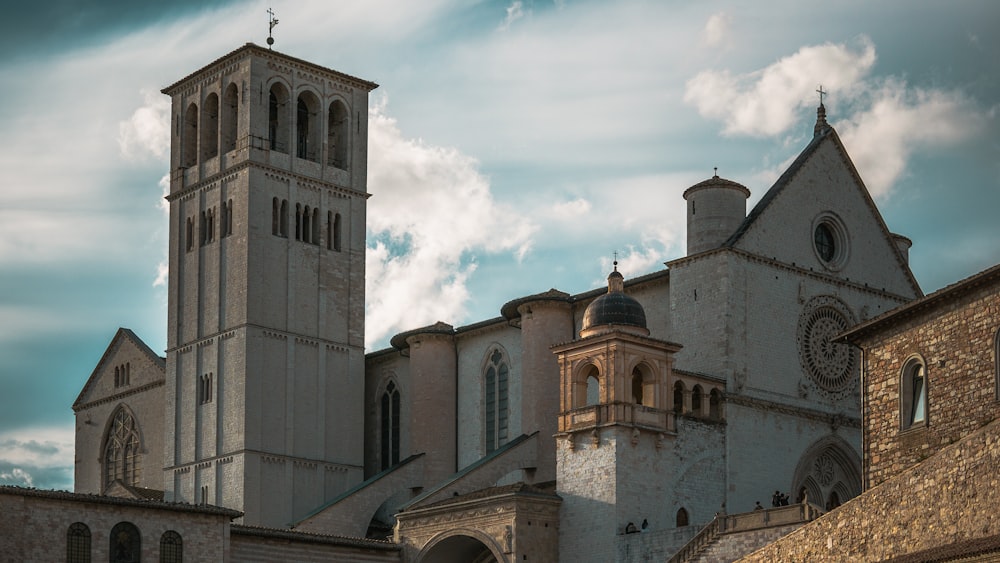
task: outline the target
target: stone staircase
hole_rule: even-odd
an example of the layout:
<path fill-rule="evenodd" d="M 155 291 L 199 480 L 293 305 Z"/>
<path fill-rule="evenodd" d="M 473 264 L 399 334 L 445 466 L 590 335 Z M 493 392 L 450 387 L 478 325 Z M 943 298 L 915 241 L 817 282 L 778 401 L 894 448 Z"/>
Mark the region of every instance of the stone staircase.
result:
<path fill-rule="evenodd" d="M 821 515 L 822 511 L 813 504 L 796 504 L 738 514 L 718 516 L 673 556 L 669 559 L 669 563 L 727 563 L 738 559 L 788 534 Z"/>

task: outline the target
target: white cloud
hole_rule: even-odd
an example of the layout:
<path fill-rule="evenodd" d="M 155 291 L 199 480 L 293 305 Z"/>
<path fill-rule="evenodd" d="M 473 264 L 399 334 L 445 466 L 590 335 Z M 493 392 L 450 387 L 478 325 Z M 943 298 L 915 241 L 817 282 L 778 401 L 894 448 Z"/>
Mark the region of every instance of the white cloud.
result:
<path fill-rule="evenodd" d="M 499 28 L 500 31 L 507 31 L 513 23 L 523 18 L 525 14 L 521 0 L 516 0 L 511 5 L 506 8 L 506 14 L 504 19 Z"/>
<path fill-rule="evenodd" d="M 793 55 L 785 57 L 761 70 L 735 76 L 728 71 L 702 71 L 686 83 L 684 101 L 696 107 L 702 116 L 722 121 L 724 125 L 723 132 L 728 135 L 772 136 L 782 133 L 795 123 L 802 107 L 814 107 L 817 102 L 816 90 L 820 84 L 834 95 L 847 96 L 871 70 L 876 60 L 875 47 L 867 37 L 861 37 L 855 46 L 828 43 L 823 45 L 802 47 Z"/>
<path fill-rule="evenodd" d="M 144 104 L 135 110 L 129 119 L 120 123 L 118 140 L 122 156 L 129 158 L 139 158 L 145 156 L 150 156 L 157 159 L 166 159 L 169 155 L 170 134 L 169 130 L 170 120 L 170 100 L 160 93 L 145 89 L 142 93 Z"/>
<path fill-rule="evenodd" d="M 28 487 L 34 487 L 33 477 L 25 470 L 19 467 L 14 467 L 10 472 L 0 472 L 0 482 L 5 484 Z"/>
<path fill-rule="evenodd" d="M 732 17 L 725 12 L 718 12 L 711 15 L 706 23 L 702 33 L 702 39 L 705 44 L 710 47 L 716 47 L 722 45 L 731 32 Z"/>
<path fill-rule="evenodd" d="M 587 200 L 583 198 L 576 198 L 569 201 L 560 202 L 552 205 L 551 209 L 552 217 L 557 220 L 567 221 L 570 220 L 576 220 L 581 217 L 585 216 L 591 211 L 592 207 L 591 203 Z"/>
<path fill-rule="evenodd" d="M 983 117 L 972 102 L 960 92 L 911 88 L 902 80 L 889 79 L 867 92 L 866 108 L 851 116 L 838 126 L 838 130 L 869 190 L 876 197 L 886 196 L 904 173 L 909 159 L 914 151 L 923 148 L 948 146 L 978 134 L 984 123 Z"/>
<path fill-rule="evenodd" d="M 71 427 L 45 427 L 23 428 L 0 432 L 0 459 L 3 463 L 23 467 L 49 468 L 72 465 L 75 435 L 75 430 Z M 23 436 L 31 436 L 31 439 L 24 440 Z"/>
<path fill-rule="evenodd" d="M 452 149 L 433 146 L 421 141 L 404 138 L 393 119 L 386 115 L 384 103 L 371 108 L 369 116 L 369 186 L 373 196 L 368 205 L 368 228 L 375 243 L 367 254 L 367 301 L 366 338 L 370 345 L 397 331 L 440 321 L 454 323 L 463 320 L 469 295 L 465 284 L 477 265 L 469 259 L 475 254 L 509 252 L 520 258 L 529 250 L 535 227 L 515 211 L 493 200 L 488 180 L 477 170 L 478 162 Z"/>

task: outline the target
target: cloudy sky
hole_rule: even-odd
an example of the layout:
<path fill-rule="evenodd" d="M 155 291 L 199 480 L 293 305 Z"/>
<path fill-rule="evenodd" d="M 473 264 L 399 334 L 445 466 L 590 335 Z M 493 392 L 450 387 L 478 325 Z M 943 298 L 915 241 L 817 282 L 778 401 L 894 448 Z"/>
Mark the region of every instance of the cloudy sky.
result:
<path fill-rule="evenodd" d="M 752 207 L 811 137 L 819 84 L 828 92 L 827 111 L 891 229 L 914 239 L 910 265 L 926 293 L 1000 262 L 1000 125 L 1000 4 L 992 0 L 941 2 L 905 0 L 715 2 L 570 0 L 378 0 L 332 3 L 322 0 L 132 2 L 114 0 L 86 8 L 68 0 L 6 7 L 0 66 L 0 362 L 0 482 L 48 488 L 72 488 L 72 402 L 119 326 L 131 328 L 157 352 L 165 348 L 167 227 L 162 198 L 167 164 L 169 103 L 158 90 L 248 41 L 265 44 L 269 4 L 278 14 L 275 49 L 379 83 L 370 100 L 368 348 L 382 348 L 393 333 L 441 320 L 458 326 L 497 315 L 504 301 L 553 287 L 573 293 L 600 286 L 617 250 L 625 276 L 647 273 L 684 254 L 683 189 L 712 175 L 712 170 L 750 187 Z"/>

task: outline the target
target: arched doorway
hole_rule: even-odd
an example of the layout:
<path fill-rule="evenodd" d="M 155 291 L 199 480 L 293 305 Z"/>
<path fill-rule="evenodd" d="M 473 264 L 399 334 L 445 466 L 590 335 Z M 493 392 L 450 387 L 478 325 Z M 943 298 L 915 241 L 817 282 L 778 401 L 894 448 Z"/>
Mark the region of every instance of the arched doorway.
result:
<path fill-rule="evenodd" d="M 417 558 L 417 563 L 507 563 L 507 559 L 485 543 L 483 539 L 461 533 L 457 533 L 429 543 Z"/>
<path fill-rule="evenodd" d="M 826 510 L 831 510 L 861 493 L 860 459 L 851 447 L 842 439 L 836 436 L 829 436 L 818 441 L 804 452 L 796 469 L 792 490 L 798 492 L 795 496 L 797 501 L 805 495 L 809 502 Z"/>

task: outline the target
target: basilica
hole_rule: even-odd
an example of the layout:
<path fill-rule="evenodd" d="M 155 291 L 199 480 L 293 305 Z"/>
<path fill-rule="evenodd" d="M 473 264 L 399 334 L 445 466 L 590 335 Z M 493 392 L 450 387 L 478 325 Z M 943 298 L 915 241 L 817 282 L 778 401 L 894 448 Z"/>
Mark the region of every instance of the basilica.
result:
<path fill-rule="evenodd" d="M 603 286 L 577 295 L 550 288 L 497 305 L 498 316 L 458 327 L 443 321 L 397 334 L 384 350 L 364 351 L 366 216 L 367 191 L 367 98 L 377 84 L 248 43 L 162 89 L 171 100 L 168 338 L 163 356 L 128 329 L 120 328 L 76 398 L 75 493 L 0 491 L 0 501 L 18 493 L 53 519 L 62 513 L 57 544 L 69 561 L 111 560 L 210 561 L 579 562 L 695 560 L 700 547 L 725 532 L 754 531 L 761 546 L 823 517 L 875 485 L 866 476 L 878 438 L 864 432 L 862 352 L 844 333 L 924 296 L 907 263 L 910 239 L 890 231 L 820 104 L 811 140 L 753 208 L 747 211 L 748 187 L 717 175 L 677 192 L 687 211 L 687 252 L 653 272 L 627 280 L 614 267 Z"/>

